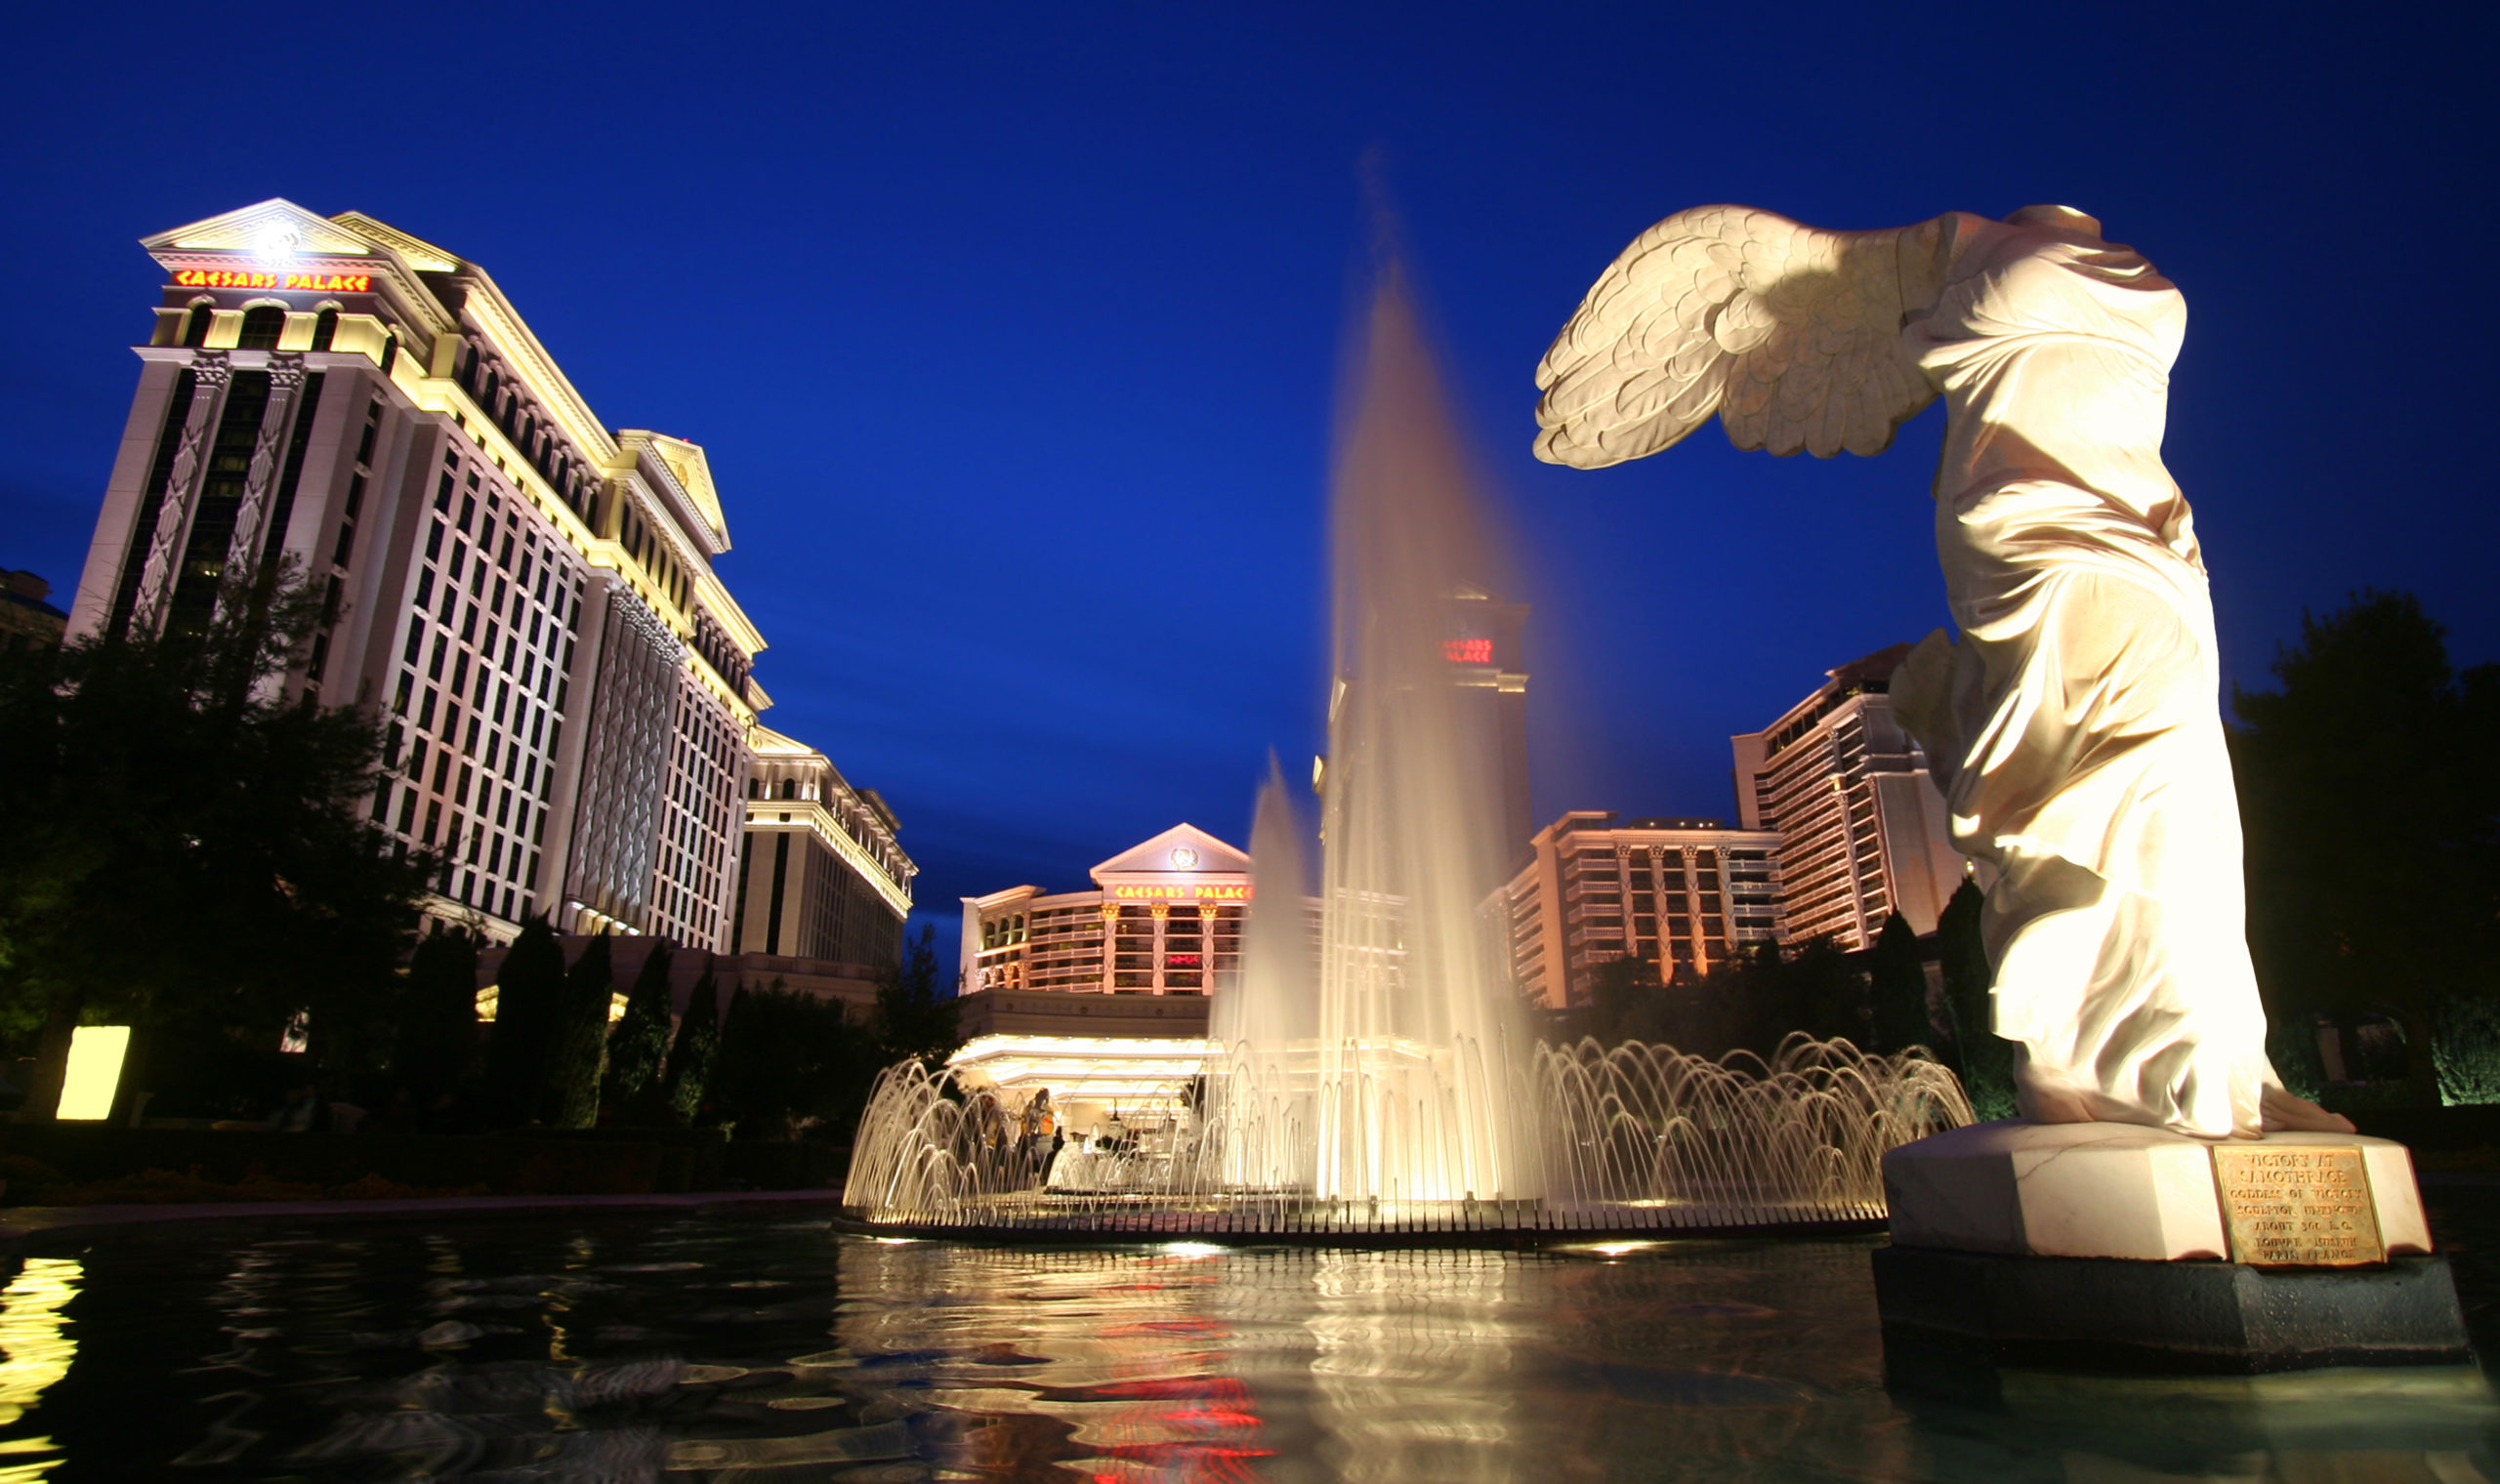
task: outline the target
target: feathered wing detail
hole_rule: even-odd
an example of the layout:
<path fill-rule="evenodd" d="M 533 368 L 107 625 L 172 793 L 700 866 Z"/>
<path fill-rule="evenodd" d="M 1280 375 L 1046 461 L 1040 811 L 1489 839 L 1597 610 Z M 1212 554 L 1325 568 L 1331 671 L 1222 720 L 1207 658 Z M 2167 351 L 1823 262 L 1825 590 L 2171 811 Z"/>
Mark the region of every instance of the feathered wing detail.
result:
<path fill-rule="evenodd" d="M 1770 212 L 1723 204 L 1671 215 L 1637 238 L 1601 276 L 1540 363 L 1537 456 L 1548 462 L 1594 469 L 1655 453 L 1677 443 L 1717 412 L 1738 449 L 1873 455 L 1936 394 L 1900 341 L 1905 311 L 1925 313 L 1936 291 L 1938 236 L 1948 218 L 1892 230 L 1842 233 L 1810 227 Z"/>

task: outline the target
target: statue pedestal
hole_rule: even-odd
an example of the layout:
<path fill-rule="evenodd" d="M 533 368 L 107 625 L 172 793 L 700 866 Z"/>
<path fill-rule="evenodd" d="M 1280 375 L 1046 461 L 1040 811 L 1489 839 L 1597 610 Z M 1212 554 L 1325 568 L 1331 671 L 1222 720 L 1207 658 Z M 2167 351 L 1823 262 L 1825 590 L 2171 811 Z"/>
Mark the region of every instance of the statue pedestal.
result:
<path fill-rule="evenodd" d="M 2338 1365 L 2424 1365 L 2470 1360 L 2463 1319 L 2445 1262 L 2434 1254 L 2408 1153 L 2400 1144 L 2350 1134 L 2290 1134 L 2214 1144 L 2147 1128 L 2110 1124 L 2036 1125 L 2011 1121 L 1974 1126 L 1893 1149 L 1883 1160 L 1893 1243 L 1873 1256 L 1889 1360 L 1930 1356 L 1997 1365 L 2249 1374 Z"/>

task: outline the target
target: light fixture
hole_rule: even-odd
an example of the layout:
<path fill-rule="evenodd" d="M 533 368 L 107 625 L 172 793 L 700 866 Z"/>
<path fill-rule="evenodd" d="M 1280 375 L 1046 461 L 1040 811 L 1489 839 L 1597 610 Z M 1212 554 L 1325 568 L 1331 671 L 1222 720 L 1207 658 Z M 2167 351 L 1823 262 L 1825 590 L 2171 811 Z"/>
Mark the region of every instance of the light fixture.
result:
<path fill-rule="evenodd" d="M 82 1026 L 74 1029 L 63 1084 L 56 1115 L 59 1120 L 100 1121 L 110 1116 L 132 1030 L 127 1026 Z"/>

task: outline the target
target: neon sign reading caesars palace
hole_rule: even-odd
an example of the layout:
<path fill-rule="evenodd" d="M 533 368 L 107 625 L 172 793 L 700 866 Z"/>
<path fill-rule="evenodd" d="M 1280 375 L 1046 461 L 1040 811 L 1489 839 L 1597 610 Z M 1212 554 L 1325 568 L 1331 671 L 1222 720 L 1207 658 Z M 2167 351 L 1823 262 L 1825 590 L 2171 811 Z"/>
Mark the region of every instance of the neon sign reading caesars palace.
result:
<path fill-rule="evenodd" d="M 370 291 L 371 275 L 354 273 L 243 271 L 225 269 L 185 269 L 174 272 L 175 285 L 188 288 L 269 289 L 364 293 Z"/>
<path fill-rule="evenodd" d="M 1188 884 L 1179 883 L 1136 884 L 1111 885 L 1106 893 L 1113 899 L 1144 900 L 1159 900 L 1234 901 L 1245 902 L 1253 898 L 1253 888 L 1247 884 Z"/>

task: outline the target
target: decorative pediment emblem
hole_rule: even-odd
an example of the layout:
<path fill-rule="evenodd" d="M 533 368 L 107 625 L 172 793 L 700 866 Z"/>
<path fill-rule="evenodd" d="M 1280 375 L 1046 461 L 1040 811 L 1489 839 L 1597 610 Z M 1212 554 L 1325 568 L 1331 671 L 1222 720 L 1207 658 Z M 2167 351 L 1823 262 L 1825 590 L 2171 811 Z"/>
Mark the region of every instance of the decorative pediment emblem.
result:
<path fill-rule="evenodd" d="M 168 250 L 228 251 L 249 254 L 257 261 L 290 261 L 297 257 L 370 256 L 373 248 L 366 240 L 323 218 L 284 199 L 272 199 L 144 239 L 142 244 L 151 252 Z"/>
<path fill-rule="evenodd" d="M 1143 842 L 1095 866 L 1090 874 L 1099 882 L 1107 877 L 1148 877 L 1180 873 L 1247 874 L 1252 867 L 1248 854 L 1204 831 L 1183 823 Z"/>

